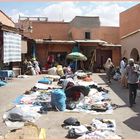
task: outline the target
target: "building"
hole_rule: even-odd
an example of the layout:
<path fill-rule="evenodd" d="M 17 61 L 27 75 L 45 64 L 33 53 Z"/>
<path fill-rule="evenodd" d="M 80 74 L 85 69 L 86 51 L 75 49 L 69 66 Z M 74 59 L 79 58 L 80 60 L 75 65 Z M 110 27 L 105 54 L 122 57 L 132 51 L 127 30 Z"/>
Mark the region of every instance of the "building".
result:
<path fill-rule="evenodd" d="M 41 63 L 42 66 L 44 66 L 46 62 L 49 55 L 54 55 L 56 60 L 58 60 L 59 55 L 64 64 L 64 62 L 67 54 L 71 52 L 76 48 L 78 48 L 81 52 L 87 56 L 88 60 L 85 64 L 86 68 L 89 68 L 94 62 L 94 67 L 96 63 L 96 68 L 103 68 L 103 65 L 108 57 L 112 58 L 113 62 L 118 67 L 121 56 L 121 45 L 119 45 L 120 40 L 119 39 L 119 27 L 101 27 L 99 17 L 91 17 L 77 16 L 70 22 L 54 22 L 48 21 L 48 19 L 44 17 L 20 17 L 19 20 L 18 24 L 21 29 L 27 29 L 31 28 L 32 32 L 23 34 L 36 41 L 35 42 L 36 56 Z"/>
<path fill-rule="evenodd" d="M 21 64 L 22 58 L 23 55 L 27 53 L 27 38 L 22 36 L 22 30 L 19 29 L 15 27 L 15 23 L 3 12 L 0 9 L 0 69 L 4 69 L 9 70 L 9 69 L 13 70 L 17 70 L 20 71 Z"/>
<path fill-rule="evenodd" d="M 134 58 L 134 60 L 138 62 L 139 60 L 140 62 L 140 44 L 139 46 L 140 42 L 140 20 L 139 16 L 140 10 L 140 4 L 139 4 L 135 6 L 130 8 L 125 11 L 124 10 L 121 14 L 120 12 L 120 37 L 122 48 L 121 53 L 122 51 L 122 56 L 124 56 L 128 58 Z"/>

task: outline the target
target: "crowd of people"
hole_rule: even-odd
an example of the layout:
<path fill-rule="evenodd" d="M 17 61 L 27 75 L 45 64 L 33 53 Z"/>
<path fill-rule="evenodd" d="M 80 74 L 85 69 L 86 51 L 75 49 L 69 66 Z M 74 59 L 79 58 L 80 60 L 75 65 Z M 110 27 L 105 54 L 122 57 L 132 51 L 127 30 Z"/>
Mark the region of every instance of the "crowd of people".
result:
<path fill-rule="evenodd" d="M 129 103 L 131 108 L 134 104 L 136 104 L 135 99 L 136 101 L 137 90 L 140 84 L 140 65 L 139 65 L 135 63 L 133 58 L 130 58 L 128 61 L 126 57 L 123 57 L 120 63 L 120 68 L 119 70 L 121 78 L 120 77 L 120 82 L 122 87 L 125 87 L 129 89 Z M 106 73 L 107 77 L 108 83 L 111 83 L 111 79 L 114 73 L 114 66 L 112 61 L 111 58 L 108 58 L 104 66 L 105 68 Z"/>
<path fill-rule="evenodd" d="M 37 75 L 41 73 L 41 69 L 40 68 L 39 63 L 35 58 L 28 61 L 27 59 L 24 60 L 23 65 L 23 74 L 32 75 Z"/>
<path fill-rule="evenodd" d="M 134 59 L 130 58 L 128 61 L 126 57 L 123 57 L 120 62 L 120 65 L 118 70 L 117 71 L 119 73 L 120 77 L 120 82 L 121 86 L 129 89 L 129 103 L 131 108 L 135 103 L 136 95 L 137 95 L 137 91 L 140 81 L 140 66 L 137 64 L 135 64 Z M 41 73 L 41 69 L 39 65 L 39 62 L 35 59 L 30 60 L 32 61 L 28 61 L 25 59 L 23 63 L 24 69 L 24 74 L 36 75 Z M 116 70 L 114 65 L 111 59 L 112 58 L 108 58 L 105 63 L 104 66 L 107 78 L 107 83 L 111 84 L 111 80 L 113 76 L 114 75 L 115 75 Z M 75 63 L 72 61 L 68 66 L 64 66 L 64 68 L 62 65 L 58 64 L 56 66 L 56 74 L 61 75 L 59 76 L 64 76 L 65 74 L 74 73 L 75 67 Z M 46 66 L 45 66 L 47 70 L 52 68 L 55 67 L 54 65 L 55 59 L 54 61 L 54 57 L 50 56 L 51 57 L 48 57 Z"/>

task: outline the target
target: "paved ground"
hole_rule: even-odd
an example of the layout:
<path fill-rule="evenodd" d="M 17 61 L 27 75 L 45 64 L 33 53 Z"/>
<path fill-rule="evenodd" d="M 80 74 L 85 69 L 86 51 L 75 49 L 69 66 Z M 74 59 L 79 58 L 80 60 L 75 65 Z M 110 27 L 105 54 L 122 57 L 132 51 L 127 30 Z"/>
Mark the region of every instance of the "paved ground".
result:
<path fill-rule="evenodd" d="M 66 119 L 69 117 L 75 117 L 81 122 L 89 124 L 93 118 L 98 117 L 109 118 L 114 119 L 116 120 L 117 130 L 117 134 L 123 136 L 121 137 L 129 139 L 134 138 L 140 138 L 140 108 L 140 96 L 137 96 L 136 104 L 133 108 L 129 108 L 128 99 L 128 90 L 121 87 L 118 81 L 112 81 L 112 85 L 108 85 L 104 82 L 106 82 L 105 74 L 93 74 L 93 80 L 110 91 L 109 93 L 111 98 L 112 102 L 120 106 L 110 115 L 97 115 L 82 113 L 76 113 L 56 112 L 50 112 L 49 111 L 47 115 L 43 115 L 36 123 L 39 127 L 43 127 L 46 128 L 47 132 L 47 138 L 63 138 L 67 135 L 67 130 L 63 129 L 61 126 L 62 122 L 63 124 L 64 119 Z M 8 129 L 7 128 L 3 122 L 2 117 L 4 112 L 12 107 L 13 107 L 12 101 L 19 95 L 20 95 L 25 92 L 24 91 L 29 89 L 34 86 L 34 85 L 38 79 L 39 79 L 44 76 L 42 75 L 38 75 L 40 76 L 31 76 L 30 78 L 22 79 L 18 79 L 8 80 L 8 84 L 4 87 L 0 87 L 0 131 L 1 135 L 6 133 Z"/>

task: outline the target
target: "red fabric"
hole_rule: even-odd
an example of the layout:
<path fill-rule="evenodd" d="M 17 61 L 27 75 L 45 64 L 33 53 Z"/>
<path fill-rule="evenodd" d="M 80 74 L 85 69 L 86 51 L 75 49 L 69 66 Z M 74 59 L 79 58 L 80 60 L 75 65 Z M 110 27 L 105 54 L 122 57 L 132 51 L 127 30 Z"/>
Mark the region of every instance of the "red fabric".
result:
<path fill-rule="evenodd" d="M 54 62 L 54 57 L 55 56 L 52 55 L 48 56 L 47 61 L 47 62 L 52 63 Z"/>
<path fill-rule="evenodd" d="M 78 101 L 80 97 L 80 92 L 74 92 L 72 96 L 72 97 L 74 101 Z"/>
<path fill-rule="evenodd" d="M 50 67 L 51 69 L 51 65 L 47 63 L 45 66 L 45 67 L 47 71 Z"/>

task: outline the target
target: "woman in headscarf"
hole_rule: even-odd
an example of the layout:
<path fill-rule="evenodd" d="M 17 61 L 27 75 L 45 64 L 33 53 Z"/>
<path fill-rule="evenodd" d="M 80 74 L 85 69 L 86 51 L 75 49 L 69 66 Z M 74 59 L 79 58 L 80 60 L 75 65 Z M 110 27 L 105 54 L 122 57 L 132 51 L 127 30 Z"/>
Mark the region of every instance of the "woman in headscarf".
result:
<path fill-rule="evenodd" d="M 114 67 L 113 62 L 112 64 L 111 58 L 108 58 L 104 66 L 105 68 L 106 73 L 107 75 L 108 83 L 111 83 L 111 74 Z"/>
<path fill-rule="evenodd" d="M 40 74 L 40 70 L 39 63 L 36 59 L 33 60 L 33 64 L 36 74 L 36 75 Z"/>

